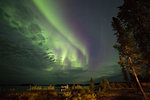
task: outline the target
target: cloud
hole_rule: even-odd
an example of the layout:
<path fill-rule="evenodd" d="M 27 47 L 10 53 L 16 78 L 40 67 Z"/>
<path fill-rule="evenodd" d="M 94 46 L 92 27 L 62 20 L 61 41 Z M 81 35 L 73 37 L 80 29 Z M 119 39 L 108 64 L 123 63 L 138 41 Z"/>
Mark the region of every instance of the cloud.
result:
<path fill-rule="evenodd" d="M 0 83 L 38 83 L 42 83 L 44 84 L 49 83 L 53 84 L 60 83 L 77 83 L 84 82 L 88 80 L 92 77 L 98 78 L 98 77 L 114 75 L 116 70 L 116 65 L 112 66 L 102 66 L 98 69 L 91 71 L 88 68 L 86 51 L 85 53 L 84 48 L 80 48 L 80 44 L 72 42 L 77 41 L 75 37 L 68 37 L 73 35 L 66 36 L 61 33 L 50 23 L 46 19 L 38 10 L 35 6 L 31 0 L 12 0 L 14 1 L 6 0 L 1 0 L 0 5 L 0 28 L 1 26 L 0 35 Z M 95 53 L 93 55 L 97 55 L 95 48 L 92 48 Z M 98 57 L 92 56 L 91 59 L 95 58 L 99 61 Z M 95 67 L 97 63 L 93 60 Z M 96 45 L 93 47 L 97 47 Z"/>

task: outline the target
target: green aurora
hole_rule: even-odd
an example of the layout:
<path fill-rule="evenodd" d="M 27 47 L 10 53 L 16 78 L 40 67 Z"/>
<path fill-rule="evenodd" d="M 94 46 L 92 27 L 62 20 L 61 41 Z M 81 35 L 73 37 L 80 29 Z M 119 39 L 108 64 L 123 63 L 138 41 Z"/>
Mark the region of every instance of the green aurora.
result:
<path fill-rule="evenodd" d="M 47 55 L 48 53 L 49 59 L 53 56 L 55 60 L 55 62 L 58 61 L 61 66 L 59 69 L 63 70 L 68 68 L 69 67 L 71 68 L 82 67 L 88 64 L 88 55 L 86 51 L 86 49 L 83 44 L 80 43 L 76 36 L 75 37 L 72 31 L 71 31 L 63 20 L 64 19 L 58 18 L 62 15 L 57 14 L 59 13 L 55 8 L 55 4 L 52 4 L 54 3 L 50 1 L 48 2 L 49 3 L 38 0 L 34 0 L 35 3 L 40 10 L 45 16 L 49 23 L 47 23 L 53 25 L 53 29 L 50 28 L 52 27 L 47 27 L 43 26 L 45 23 L 39 21 L 40 18 L 38 19 L 35 18 L 31 15 L 33 21 L 29 22 L 25 22 L 26 24 L 21 23 L 22 19 L 18 20 L 14 14 L 13 16 L 13 14 L 16 9 L 10 9 L 9 7 L 3 8 L 10 17 L 5 19 L 10 23 L 10 26 L 17 29 L 21 27 L 22 28 L 24 28 L 24 30 L 28 30 L 29 32 L 25 34 L 21 34 L 30 39 L 31 39 L 32 44 L 41 48 Z M 83 64 L 82 59 L 79 59 L 77 50 L 79 50 L 85 58 L 86 60 L 85 64 L 84 62 Z M 56 67 L 53 65 L 48 67 L 44 70 L 51 71 Z M 30 30 L 33 34 L 29 34 Z M 67 61 L 65 63 L 65 60 L 69 60 Z M 51 4 L 52 5 L 47 5 L 47 4 Z M 15 23 L 15 24 L 13 23 L 14 21 Z M 69 66 L 68 64 L 69 62 Z"/>
<path fill-rule="evenodd" d="M 109 77 L 114 76 L 120 74 L 120 69 L 116 63 L 117 56 L 113 57 L 108 57 L 108 59 L 102 59 L 102 61 L 99 61 L 97 65 L 95 70 L 90 69 L 90 62 L 92 58 L 90 58 L 89 47 L 82 42 L 80 35 L 75 32 L 73 28 L 69 23 L 67 19 L 64 14 L 63 8 L 59 2 L 54 0 L 19 0 L 21 1 L 14 0 L 13 2 L 9 0 L 2 0 L 0 3 L 0 28 L 1 26 L 0 35 L 0 62 L 1 66 L 0 71 L 0 75 L 1 83 L 50 83 L 54 84 L 59 83 L 84 83 L 92 77 L 96 79 L 103 77 Z M 95 55 L 102 56 L 99 53 Z M 97 60 L 95 56 L 93 57 Z"/>
<path fill-rule="evenodd" d="M 76 49 L 80 50 L 83 55 L 84 57 L 85 55 L 86 63 L 87 65 L 88 63 L 88 55 L 85 47 L 84 46 L 77 38 L 73 33 L 74 33 L 71 29 L 67 24 L 65 19 L 63 19 L 63 14 L 60 12 L 63 12 L 59 9 L 62 9 L 58 7 L 59 5 L 52 2 L 54 1 L 50 0 L 52 1 L 47 1 L 33 0 L 36 5 L 43 14 L 46 17 L 50 24 L 52 24 L 64 38 L 63 40 L 60 36 L 56 36 L 56 40 L 54 39 L 48 38 L 47 42 L 47 46 L 49 46 L 50 41 L 53 40 L 55 50 L 56 49 L 57 49 L 61 50 L 61 54 L 58 55 L 56 54 L 55 53 L 56 59 L 60 56 L 61 58 L 62 64 L 67 64 L 63 61 L 66 59 L 68 59 L 71 63 L 71 67 L 79 67 L 84 66 L 86 65 L 81 62 L 81 59 L 78 59 L 78 55 Z M 44 32 L 47 34 L 50 32 Z M 48 35 L 46 36 L 48 37 Z M 55 52 L 54 50 L 53 52 Z"/>

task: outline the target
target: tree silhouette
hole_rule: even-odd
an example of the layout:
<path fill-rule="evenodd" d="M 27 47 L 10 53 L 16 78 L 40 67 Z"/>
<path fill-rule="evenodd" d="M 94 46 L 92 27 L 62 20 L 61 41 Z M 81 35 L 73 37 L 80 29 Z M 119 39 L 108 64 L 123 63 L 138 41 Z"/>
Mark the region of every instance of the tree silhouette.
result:
<path fill-rule="evenodd" d="M 90 81 L 90 87 L 91 91 L 94 91 L 95 87 L 93 78 L 91 78 Z"/>
<path fill-rule="evenodd" d="M 110 85 L 108 80 L 106 78 L 102 78 L 102 80 L 100 82 L 99 86 L 102 92 L 104 92 L 109 89 L 110 89 Z"/>
<path fill-rule="evenodd" d="M 145 24 L 141 24 L 143 20 L 140 19 L 140 14 L 142 14 L 143 10 L 141 8 L 141 12 L 139 12 L 139 7 L 144 5 L 146 1 L 147 2 L 150 2 L 147 0 L 124 0 L 124 4 L 118 8 L 120 10 L 117 17 L 114 17 L 112 18 L 113 20 L 112 24 L 113 28 L 116 32 L 115 34 L 117 38 L 117 43 L 113 46 L 119 51 L 119 55 L 120 59 L 119 63 L 121 66 L 125 76 L 125 79 L 128 80 L 128 75 L 125 73 L 127 72 L 129 73 L 131 77 L 130 77 L 131 79 L 134 74 L 135 79 L 137 82 L 139 87 L 145 98 L 145 99 L 147 98 L 143 90 L 138 78 L 138 75 L 142 75 L 143 71 L 144 73 L 145 68 L 147 65 L 148 60 L 144 55 L 141 48 L 143 47 L 139 45 L 141 40 L 140 41 L 137 39 L 141 37 L 136 34 L 138 34 L 140 30 L 138 29 L 144 25 Z M 146 41 L 146 39 L 143 40 Z M 141 4 L 138 3 L 143 3 Z M 146 7 L 145 9 L 147 9 Z M 139 15 L 137 15 L 138 13 Z"/>
<path fill-rule="evenodd" d="M 150 36 L 150 1 L 148 0 L 124 0 L 124 4 L 120 7 L 118 8 L 120 8 L 120 12 L 118 13 L 118 17 L 119 17 L 122 23 L 123 23 L 127 30 L 129 30 L 132 34 L 136 42 L 136 46 L 138 47 L 140 51 L 142 56 L 141 56 L 145 62 L 144 64 L 146 64 L 147 72 L 147 73 L 150 80 L 150 55 L 149 57 L 150 53 L 150 40 L 149 42 Z"/>

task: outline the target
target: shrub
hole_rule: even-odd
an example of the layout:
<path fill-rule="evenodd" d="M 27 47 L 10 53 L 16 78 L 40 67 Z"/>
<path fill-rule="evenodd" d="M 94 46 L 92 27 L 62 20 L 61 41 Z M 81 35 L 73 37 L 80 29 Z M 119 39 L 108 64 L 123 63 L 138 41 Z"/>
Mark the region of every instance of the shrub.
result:
<path fill-rule="evenodd" d="M 105 92 L 106 90 L 110 89 L 110 85 L 108 80 L 105 78 L 103 78 L 102 81 L 101 81 L 99 86 L 100 86 L 101 91 Z"/>

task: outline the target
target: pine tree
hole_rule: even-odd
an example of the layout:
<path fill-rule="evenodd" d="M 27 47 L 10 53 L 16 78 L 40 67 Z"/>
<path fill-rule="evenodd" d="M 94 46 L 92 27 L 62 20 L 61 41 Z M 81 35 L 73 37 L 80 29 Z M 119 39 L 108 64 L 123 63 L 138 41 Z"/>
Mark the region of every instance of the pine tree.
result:
<path fill-rule="evenodd" d="M 139 7 L 138 2 L 143 2 L 140 0 L 124 0 L 124 4 L 123 5 L 119 7 L 120 13 L 119 11 L 117 18 L 113 17 L 113 20 L 112 25 L 114 29 L 116 32 L 115 34 L 117 38 L 117 42 L 115 46 L 114 46 L 119 52 L 120 59 L 119 63 L 121 66 L 124 73 L 128 72 L 131 76 L 131 79 L 133 74 L 135 78 L 135 79 L 138 84 L 139 87 L 145 98 L 145 99 L 147 98 L 143 90 L 138 78 L 138 75 L 142 75 L 142 74 L 144 71 L 146 64 L 147 66 L 147 60 L 149 59 L 145 59 L 145 58 L 142 51 L 141 50 L 140 45 L 136 37 L 140 38 L 135 34 L 139 32 L 138 31 L 140 20 L 137 14 L 139 12 L 137 8 Z M 127 80 L 128 75 L 125 75 L 125 76 Z M 146 1 L 148 0 L 144 0 Z"/>
<path fill-rule="evenodd" d="M 104 92 L 109 89 L 111 88 L 109 82 L 106 78 L 102 78 L 102 80 L 100 82 L 99 86 L 101 91 Z"/>
<path fill-rule="evenodd" d="M 149 57 L 150 53 L 150 0 L 124 0 L 124 4 L 120 7 L 119 6 L 120 12 L 119 11 L 118 16 L 128 31 L 129 29 L 132 34 L 136 42 L 136 46 L 138 47 L 140 51 L 142 56 L 141 56 L 145 62 L 144 62 L 146 69 L 147 67 L 147 73 L 150 81 L 150 55 Z"/>
<path fill-rule="evenodd" d="M 94 91 L 95 87 L 94 81 L 92 77 L 90 80 L 90 90 L 93 91 Z"/>

